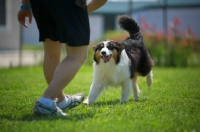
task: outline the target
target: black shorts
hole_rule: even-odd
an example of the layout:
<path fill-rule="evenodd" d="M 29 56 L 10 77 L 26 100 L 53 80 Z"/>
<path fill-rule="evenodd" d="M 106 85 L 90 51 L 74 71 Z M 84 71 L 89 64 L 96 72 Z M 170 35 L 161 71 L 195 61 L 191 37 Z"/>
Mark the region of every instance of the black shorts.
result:
<path fill-rule="evenodd" d="M 32 9 L 33 15 L 35 18 L 39 32 L 39 42 L 43 41 L 47 38 L 51 39 L 53 41 L 58 41 L 61 43 L 66 43 L 70 46 L 79 46 L 88 45 L 89 43 L 90 35 L 90 31 L 88 15 L 87 9 L 81 10 L 83 9 L 81 9 L 75 5 L 75 0 L 30 0 Z"/>

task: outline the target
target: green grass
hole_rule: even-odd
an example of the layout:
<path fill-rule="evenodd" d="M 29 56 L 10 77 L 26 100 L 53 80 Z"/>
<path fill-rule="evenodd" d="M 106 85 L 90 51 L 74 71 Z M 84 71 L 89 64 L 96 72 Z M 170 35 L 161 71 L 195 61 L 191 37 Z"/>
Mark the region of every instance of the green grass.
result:
<path fill-rule="evenodd" d="M 41 44 L 35 45 L 37 44 L 23 44 L 23 45 L 22 49 L 25 50 L 33 50 L 31 51 L 39 50 L 43 50 L 43 45 Z"/>
<path fill-rule="evenodd" d="M 14 69 L 0 69 L 0 132 L 55 132 L 55 131 L 62 132 L 140 132 L 200 132 L 200 68 L 191 69 L 189 68 L 185 69 L 163 68 L 153 68 L 154 78 L 154 82 L 151 88 L 148 88 L 144 78 L 140 78 L 139 83 L 141 94 L 140 101 L 137 102 L 133 101 L 133 95 L 132 93 L 127 103 L 123 104 L 119 103 L 121 89 L 117 88 L 112 88 L 103 93 L 95 103 L 89 106 L 81 105 L 69 111 L 68 110 L 69 117 L 63 118 L 54 116 L 38 117 L 33 114 L 33 108 L 34 104 L 42 94 L 47 86 L 44 79 L 41 67 L 26 67 L 28 68 Z M 89 88 L 92 81 L 92 67 L 85 64 L 75 78 L 65 90 L 65 93 L 71 94 L 79 92 L 82 92 L 86 95 L 88 95 Z"/>

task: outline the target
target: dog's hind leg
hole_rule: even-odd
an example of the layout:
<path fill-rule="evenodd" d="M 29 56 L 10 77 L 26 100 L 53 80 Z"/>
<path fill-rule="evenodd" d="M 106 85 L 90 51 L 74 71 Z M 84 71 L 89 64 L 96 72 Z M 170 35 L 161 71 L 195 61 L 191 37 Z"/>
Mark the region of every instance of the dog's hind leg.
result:
<path fill-rule="evenodd" d="M 127 101 L 130 94 L 130 90 L 132 85 L 132 81 L 130 80 L 125 81 L 122 85 L 122 89 L 121 98 L 120 102 L 123 103 Z"/>
<path fill-rule="evenodd" d="M 139 99 L 139 94 L 140 92 L 139 87 L 137 83 L 137 76 L 133 78 L 132 81 L 132 85 L 135 102 L 136 101 L 140 100 Z"/>
<path fill-rule="evenodd" d="M 153 74 L 151 70 L 147 75 L 146 78 L 147 85 L 150 87 L 152 85 L 153 79 Z"/>
<path fill-rule="evenodd" d="M 87 98 L 83 103 L 88 104 L 89 104 L 95 101 L 103 89 L 103 85 L 101 83 L 93 82 L 91 85 L 89 94 Z"/>

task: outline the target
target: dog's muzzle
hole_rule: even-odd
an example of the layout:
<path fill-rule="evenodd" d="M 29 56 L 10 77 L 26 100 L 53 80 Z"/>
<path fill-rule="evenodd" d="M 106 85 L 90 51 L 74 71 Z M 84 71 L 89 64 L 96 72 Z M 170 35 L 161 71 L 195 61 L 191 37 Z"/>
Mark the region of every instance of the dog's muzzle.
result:
<path fill-rule="evenodd" d="M 107 52 L 103 51 L 101 53 L 101 58 L 103 59 L 104 63 L 105 63 L 109 62 L 112 56 L 113 55 L 106 55 L 106 53 Z"/>
<path fill-rule="evenodd" d="M 108 55 L 110 56 L 101 56 L 102 60 L 103 58 L 104 63 L 105 63 L 109 62 L 112 56 L 113 55 Z"/>

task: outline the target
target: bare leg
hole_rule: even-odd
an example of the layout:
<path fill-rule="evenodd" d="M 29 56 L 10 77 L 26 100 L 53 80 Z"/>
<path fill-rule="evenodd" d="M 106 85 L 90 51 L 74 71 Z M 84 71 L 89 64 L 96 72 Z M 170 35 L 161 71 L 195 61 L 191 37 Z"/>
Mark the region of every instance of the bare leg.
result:
<path fill-rule="evenodd" d="M 44 61 L 43 65 L 44 75 L 47 83 L 50 84 L 51 81 L 53 77 L 54 72 L 57 66 L 60 62 L 60 58 L 62 45 L 58 42 L 60 41 L 51 41 L 50 39 L 46 39 L 43 44 L 44 46 Z"/>
<path fill-rule="evenodd" d="M 53 41 L 49 39 L 45 39 L 44 44 L 43 42 L 44 48 L 44 58 L 43 69 L 45 78 L 48 85 L 49 85 L 53 77 L 54 73 L 54 72 L 56 68 L 60 62 L 60 60 L 62 45 L 59 41 Z M 64 93 L 61 92 L 58 96 L 58 99 L 60 99 L 60 97 L 62 97 Z M 58 100 L 58 102 L 62 101 L 62 100 Z"/>
<path fill-rule="evenodd" d="M 63 61 L 56 67 L 53 78 L 45 92 L 44 91 L 43 97 L 52 99 L 52 100 L 56 98 L 56 97 L 61 101 L 65 98 L 64 94 L 62 92 L 63 88 L 67 85 L 69 84 L 69 83 L 74 77 L 82 65 L 85 61 L 87 57 L 87 46 L 74 47 L 70 47 L 66 45 L 67 58 L 66 56 Z"/>

